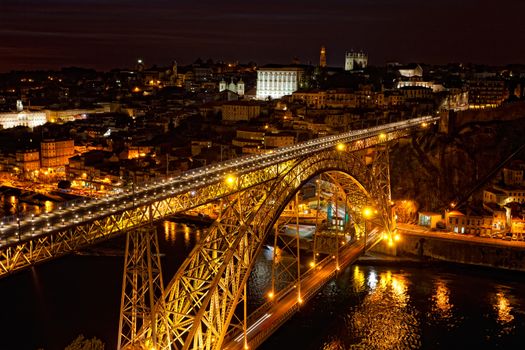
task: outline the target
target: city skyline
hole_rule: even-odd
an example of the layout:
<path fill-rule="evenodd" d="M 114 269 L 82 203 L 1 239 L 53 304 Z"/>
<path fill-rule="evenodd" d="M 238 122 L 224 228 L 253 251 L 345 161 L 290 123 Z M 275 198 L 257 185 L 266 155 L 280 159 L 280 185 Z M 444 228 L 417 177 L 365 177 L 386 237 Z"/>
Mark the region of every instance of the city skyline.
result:
<path fill-rule="evenodd" d="M 55 69 L 66 66 L 78 66 L 104 70 L 116 67 L 131 67 L 139 57 L 144 59 L 147 65 L 166 64 L 176 59 L 181 64 L 192 63 L 197 57 L 224 60 L 254 61 L 261 65 L 272 62 L 289 63 L 295 56 L 303 63 L 318 63 L 320 45 L 326 46 L 328 66 L 344 66 L 344 52 L 353 49 L 367 51 L 372 65 L 383 65 L 388 61 L 441 63 L 456 62 L 468 62 L 500 65 L 525 62 L 525 48 L 516 39 L 525 31 L 520 26 L 519 17 L 525 7 L 520 1 L 506 0 L 498 2 L 468 0 L 459 5 L 449 0 L 420 4 L 414 0 L 391 1 L 387 0 L 345 2 L 337 0 L 328 0 L 323 2 L 273 1 L 254 1 L 247 5 L 237 1 L 220 2 L 201 1 L 198 6 L 188 1 L 173 3 L 165 1 L 140 2 L 133 0 L 117 0 L 108 4 L 99 0 L 76 1 L 50 0 L 37 1 L 31 0 L 16 1 L 6 0 L 0 7 L 0 73 L 12 70 Z"/>

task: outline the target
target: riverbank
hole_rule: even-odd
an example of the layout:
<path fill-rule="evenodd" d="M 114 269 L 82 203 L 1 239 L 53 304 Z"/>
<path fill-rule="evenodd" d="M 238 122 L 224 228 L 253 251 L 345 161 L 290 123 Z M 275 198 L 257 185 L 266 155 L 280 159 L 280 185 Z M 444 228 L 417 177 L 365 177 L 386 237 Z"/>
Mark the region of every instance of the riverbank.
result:
<path fill-rule="evenodd" d="M 369 267 L 404 269 L 410 269 L 414 268 L 421 269 L 448 269 L 460 272 L 461 271 L 469 275 L 490 274 L 497 274 L 500 276 L 506 276 L 510 278 L 519 278 L 519 280 L 525 282 L 525 271 L 505 269 L 495 267 L 461 263 L 427 258 L 422 259 L 417 257 L 407 256 L 396 256 L 379 253 L 373 251 L 369 251 L 366 256 L 360 257 L 355 264 L 360 266 Z"/>
<path fill-rule="evenodd" d="M 394 257 L 404 259 L 415 259 L 422 263 L 426 261 L 434 261 L 445 262 L 463 265 L 469 265 L 493 269 L 525 272 L 525 248 L 519 244 L 514 245 L 504 244 L 498 245 L 493 242 L 485 242 L 462 240 L 457 240 L 452 238 L 446 239 L 442 237 L 433 237 L 429 235 L 421 235 L 400 231 L 401 235 L 400 241 L 393 247 L 388 246 L 387 242 L 381 242 L 372 249 L 372 252 L 381 254 L 388 257 Z"/>

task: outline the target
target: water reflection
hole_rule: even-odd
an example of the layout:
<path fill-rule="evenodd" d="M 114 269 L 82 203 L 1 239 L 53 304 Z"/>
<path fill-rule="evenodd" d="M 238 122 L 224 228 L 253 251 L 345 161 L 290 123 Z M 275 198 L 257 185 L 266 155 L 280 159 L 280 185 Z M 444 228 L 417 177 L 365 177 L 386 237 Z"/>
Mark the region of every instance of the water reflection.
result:
<path fill-rule="evenodd" d="M 38 215 L 43 213 L 47 213 L 53 211 L 57 204 L 54 202 L 48 200 L 44 201 L 41 205 L 37 205 L 24 202 L 20 201 L 17 206 L 18 200 L 17 196 L 12 195 L 8 196 L 0 196 L 0 217 L 9 216 L 18 214 L 22 216 L 28 214 L 33 214 Z"/>
<path fill-rule="evenodd" d="M 374 289 L 376 288 L 378 282 L 377 277 L 375 270 L 372 269 L 369 274 L 367 281 L 368 283 L 368 287 L 373 290 Z"/>
<path fill-rule="evenodd" d="M 452 317 L 452 313 L 453 305 L 450 301 L 450 290 L 446 284 L 443 280 L 437 280 L 434 286 L 435 292 L 432 297 L 433 305 L 432 309 L 432 313 L 442 319 L 448 319 Z"/>
<path fill-rule="evenodd" d="M 497 319 L 500 324 L 507 324 L 514 320 L 514 316 L 511 314 L 512 310 L 509 299 L 505 295 L 503 291 L 497 293 L 495 298 L 494 307 L 498 315 Z"/>
<path fill-rule="evenodd" d="M 408 305 L 409 298 L 407 277 L 399 274 L 394 276 L 390 270 L 379 274 L 379 281 L 374 269 L 368 272 L 367 279 L 368 293 L 357 307 L 352 308 L 348 314 L 347 325 L 352 336 L 350 348 L 377 349 L 409 349 L 418 347 L 420 343 L 419 334 L 419 324 L 416 310 Z M 365 275 L 358 266 L 354 266 L 354 290 L 363 292 Z M 323 349 L 338 349 L 342 347 L 338 339 L 334 340 L 324 345 Z"/>
<path fill-rule="evenodd" d="M 363 292 L 365 289 L 365 276 L 363 272 L 359 267 L 360 266 L 355 265 L 353 268 L 353 286 L 355 291 L 358 292 Z"/>
<path fill-rule="evenodd" d="M 164 227 L 164 231 L 165 241 L 172 245 L 176 245 L 181 238 L 181 233 L 183 238 L 184 243 L 184 247 L 188 248 L 193 245 L 191 237 L 193 235 L 196 241 L 200 240 L 202 232 L 202 228 L 191 228 L 187 225 L 182 223 L 171 222 L 166 220 L 163 225 Z"/>

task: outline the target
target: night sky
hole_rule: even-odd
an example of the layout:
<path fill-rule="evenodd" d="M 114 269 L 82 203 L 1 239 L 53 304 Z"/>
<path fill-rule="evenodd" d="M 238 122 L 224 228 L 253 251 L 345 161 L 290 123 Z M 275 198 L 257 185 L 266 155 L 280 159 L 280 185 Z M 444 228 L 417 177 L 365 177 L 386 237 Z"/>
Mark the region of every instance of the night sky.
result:
<path fill-rule="evenodd" d="M 131 67 L 139 56 L 148 64 L 168 65 L 173 59 L 182 64 L 192 63 L 197 57 L 227 60 L 252 61 L 262 64 L 271 62 L 289 63 L 295 56 L 305 63 L 318 61 L 319 46 L 326 45 L 329 66 L 342 66 L 345 50 L 360 49 L 368 52 L 371 64 L 382 65 L 389 61 L 438 63 L 465 62 L 494 64 L 525 63 L 525 0 L 519 0 L 282 0 L 237 0 L 233 1 L 187 0 L 0 0 L 0 72 L 18 69 L 58 68 L 72 65 L 106 70 L 115 67 Z"/>

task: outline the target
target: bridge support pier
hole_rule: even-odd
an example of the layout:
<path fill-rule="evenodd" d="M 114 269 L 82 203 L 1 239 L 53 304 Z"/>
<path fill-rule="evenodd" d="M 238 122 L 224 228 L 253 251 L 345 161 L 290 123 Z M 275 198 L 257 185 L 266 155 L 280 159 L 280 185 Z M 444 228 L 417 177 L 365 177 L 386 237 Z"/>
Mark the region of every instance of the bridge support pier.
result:
<path fill-rule="evenodd" d="M 158 349 L 157 338 L 156 320 L 159 316 L 154 306 L 160 301 L 162 303 L 163 284 L 157 232 L 156 228 L 152 226 L 146 226 L 138 229 L 129 231 L 126 235 L 125 261 L 124 266 L 119 325 L 118 350 L 152 348 Z M 151 338 L 143 340 L 138 343 L 140 329 L 147 324 L 151 325 Z"/>

